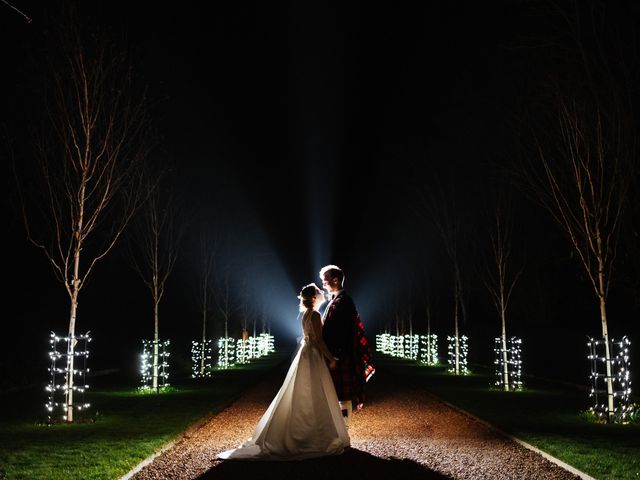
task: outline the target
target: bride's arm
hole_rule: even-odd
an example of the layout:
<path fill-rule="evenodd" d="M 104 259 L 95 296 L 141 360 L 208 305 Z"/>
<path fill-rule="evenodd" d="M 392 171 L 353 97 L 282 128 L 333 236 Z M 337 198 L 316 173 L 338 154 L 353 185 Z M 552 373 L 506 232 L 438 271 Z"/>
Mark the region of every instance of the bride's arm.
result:
<path fill-rule="evenodd" d="M 322 331 L 322 327 L 320 314 L 314 310 L 311 317 L 312 327 L 314 331 L 314 336 L 317 342 L 317 345 L 321 353 L 331 362 L 336 361 L 326 345 L 323 338 Z"/>

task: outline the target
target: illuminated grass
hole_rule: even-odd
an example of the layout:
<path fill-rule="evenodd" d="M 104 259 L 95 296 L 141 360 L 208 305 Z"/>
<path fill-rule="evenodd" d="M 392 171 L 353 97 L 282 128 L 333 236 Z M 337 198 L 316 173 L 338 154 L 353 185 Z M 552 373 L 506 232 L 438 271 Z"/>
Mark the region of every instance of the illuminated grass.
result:
<path fill-rule="evenodd" d="M 88 399 L 91 403 L 95 422 L 64 425 L 45 426 L 35 421 L 44 412 L 44 396 L 38 391 L 22 392 L 1 397 L 4 409 L 0 417 L 0 479 L 43 479 L 60 480 L 73 478 L 92 479 L 111 479 L 118 478 L 201 418 L 220 410 L 247 388 L 260 381 L 264 374 L 289 358 L 289 355 L 273 354 L 241 367 L 217 372 L 214 378 L 194 383 L 176 384 L 168 391 L 157 395 L 141 394 L 136 388 L 93 391 Z"/>
<path fill-rule="evenodd" d="M 552 383 L 525 379 L 526 389 L 520 392 L 505 392 L 491 388 L 494 371 L 476 366 L 471 376 L 454 376 L 445 372 L 446 367 L 427 367 L 410 361 L 387 357 L 376 358 L 380 374 L 392 373 L 400 382 L 408 381 L 492 424 L 512 435 L 525 441 L 584 472 L 600 480 L 640 479 L 640 425 L 610 425 L 594 423 L 581 413 L 589 408 L 588 392 Z"/>

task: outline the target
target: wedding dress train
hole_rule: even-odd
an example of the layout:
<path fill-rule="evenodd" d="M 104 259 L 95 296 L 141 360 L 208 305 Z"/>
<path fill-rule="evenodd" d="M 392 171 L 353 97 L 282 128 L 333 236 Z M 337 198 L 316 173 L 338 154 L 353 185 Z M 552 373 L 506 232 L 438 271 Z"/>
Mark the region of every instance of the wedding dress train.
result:
<path fill-rule="evenodd" d="M 328 455 L 339 455 L 350 445 L 350 440 L 340 408 L 334 386 L 324 358 L 318 347 L 310 317 L 318 312 L 306 311 L 302 318 L 302 324 L 304 337 L 285 378 L 283 385 L 258 423 L 251 438 L 239 448 L 223 452 L 217 456 L 222 459 L 255 460 L 299 460 Z"/>

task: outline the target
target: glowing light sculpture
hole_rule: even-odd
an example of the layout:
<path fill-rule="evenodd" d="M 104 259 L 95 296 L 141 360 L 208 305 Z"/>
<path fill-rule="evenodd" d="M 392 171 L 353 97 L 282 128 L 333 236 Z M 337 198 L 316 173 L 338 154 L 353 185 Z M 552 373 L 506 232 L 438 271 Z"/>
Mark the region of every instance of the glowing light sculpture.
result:
<path fill-rule="evenodd" d="M 609 394 L 607 388 L 608 381 L 606 359 L 607 340 L 590 338 L 587 344 L 589 351 L 588 358 L 591 364 L 591 377 L 592 387 L 590 393 L 593 403 L 590 411 L 600 418 L 618 423 L 625 423 L 633 410 L 630 404 L 632 390 L 631 389 L 630 360 L 630 341 L 625 335 L 621 340 L 617 341 L 613 339 L 608 339 L 608 346 L 610 354 L 610 369 L 612 376 L 613 389 L 611 393 L 614 407 L 612 412 L 609 407 Z"/>
<path fill-rule="evenodd" d="M 404 357 L 404 337 L 402 336 L 393 336 L 393 348 L 392 355 L 398 357 Z"/>
<path fill-rule="evenodd" d="M 468 337 L 464 335 L 457 337 L 453 336 L 447 336 L 448 344 L 448 372 L 458 375 L 469 375 L 468 364 Z M 456 357 L 456 339 L 458 342 L 458 354 Z M 456 364 L 458 368 L 456 370 Z"/>
<path fill-rule="evenodd" d="M 260 349 L 259 338 L 254 336 L 250 336 L 248 341 L 249 345 L 249 354 L 251 359 L 255 359 L 260 357 Z"/>
<path fill-rule="evenodd" d="M 169 375 L 168 371 L 169 367 L 168 358 L 170 354 L 169 350 L 170 340 L 147 340 L 143 339 L 143 352 L 141 356 L 141 386 L 138 388 L 143 391 L 153 390 L 157 391 L 170 385 L 168 381 Z M 154 358 L 158 359 L 154 362 Z"/>
<path fill-rule="evenodd" d="M 192 347 L 191 351 L 192 357 L 192 378 L 197 378 L 212 377 L 212 340 L 207 340 L 205 341 L 192 341 Z"/>
<path fill-rule="evenodd" d="M 45 389 L 48 393 L 48 400 L 45 405 L 47 412 L 48 422 L 53 423 L 57 420 L 67 421 L 67 413 L 69 409 L 81 412 L 89 408 L 90 404 L 84 401 L 84 393 L 90 387 L 86 382 L 86 374 L 90 371 L 87 367 L 87 360 L 89 356 L 88 344 L 91 340 L 89 333 L 71 337 L 59 337 L 52 331 L 49 342 L 50 346 L 49 356 L 51 363 L 49 370 L 51 379 Z M 67 379 L 70 372 L 74 379 L 71 396 L 68 388 Z M 69 341 L 74 342 L 73 357 L 73 364 L 69 360 Z M 68 365 L 74 365 L 71 373 Z"/>
<path fill-rule="evenodd" d="M 511 337 L 507 342 L 507 346 L 506 353 L 502 346 L 502 337 L 496 337 L 494 349 L 495 357 L 494 362 L 496 379 L 494 383 L 495 386 L 506 391 L 518 391 L 523 389 L 524 385 L 522 381 L 522 340 L 517 337 Z M 507 359 L 507 368 L 505 368 L 505 356 Z"/>
<path fill-rule="evenodd" d="M 228 337 L 223 337 L 218 340 L 218 359 L 217 368 L 224 369 L 231 368 L 235 365 L 236 361 L 235 352 L 235 346 L 236 344 L 235 339 Z"/>
<path fill-rule="evenodd" d="M 433 334 L 428 335 L 421 335 L 420 340 L 419 361 L 424 364 L 431 366 L 438 365 L 437 340 L 437 335 Z"/>
<path fill-rule="evenodd" d="M 248 340 L 238 339 L 236 346 L 236 360 L 238 364 L 244 364 L 249 363 L 250 359 L 250 353 L 249 342 Z"/>
<path fill-rule="evenodd" d="M 260 356 L 266 355 L 275 351 L 274 344 L 274 336 L 270 334 L 266 333 L 261 333 L 258 340 L 259 344 L 259 350 Z"/>
<path fill-rule="evenodd" d="M 418 356 L 420 342 L 419 341 L 419 335 L 404 335 L 403 343 L 404 347 L 403 358 L 414 360 L 417 360 Z"/>

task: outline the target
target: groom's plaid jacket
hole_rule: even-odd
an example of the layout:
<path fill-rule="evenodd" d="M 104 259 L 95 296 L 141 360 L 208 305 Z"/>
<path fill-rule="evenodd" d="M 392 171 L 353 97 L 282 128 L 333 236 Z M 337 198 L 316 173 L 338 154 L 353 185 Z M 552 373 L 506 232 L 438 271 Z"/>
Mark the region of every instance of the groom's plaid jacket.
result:
<path fill-rule="evenodd" d="M 338 399 L 342 401 L 351 400 L 359 404 L 364 401 L 364 383 L 372 373 L 371 355 L 365 335 L 363 326 L 353 300 L 343 291 L 328 306 L 323 315 L 323 338 L 333 356 L 338 358 L 337 367 L 331 373 Z"/>

